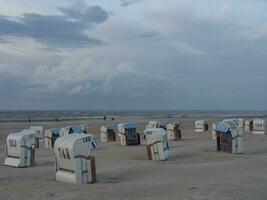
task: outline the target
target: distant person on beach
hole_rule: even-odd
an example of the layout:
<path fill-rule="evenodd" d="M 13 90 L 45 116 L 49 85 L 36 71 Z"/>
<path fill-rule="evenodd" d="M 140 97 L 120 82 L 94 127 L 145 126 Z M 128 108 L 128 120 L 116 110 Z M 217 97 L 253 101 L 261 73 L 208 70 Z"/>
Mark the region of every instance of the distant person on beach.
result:
<path fill-rule="evenodd" d="M 105 114 L 104 117 L 105 122 L 107 118 Z"/>

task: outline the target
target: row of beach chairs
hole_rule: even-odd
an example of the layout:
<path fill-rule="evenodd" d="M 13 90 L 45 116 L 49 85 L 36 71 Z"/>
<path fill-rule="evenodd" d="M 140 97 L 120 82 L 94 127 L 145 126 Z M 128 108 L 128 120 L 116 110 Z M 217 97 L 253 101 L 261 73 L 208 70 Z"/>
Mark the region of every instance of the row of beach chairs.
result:
<path fill-rule="evenodd" d="M 58 128 L 50 129 L 44 132 L 42 127 L 35 126 L 17 133 L 12 133 L 8 135 L 6 143 L 6 154 L 5 165 L 16 167 L 29 167 L 35 164 L 35 149 L 40 148 L 40 142 L 44 141 L 46 148 L 54 148 L 55 162 L 56 180 L 61 182 L 74 183 L 87 183 L 96 181 L 96 173 L 95 158 L 92 151 L 97 148 L 96 137 L 92 134 L 88 134 L 86 125 L 79 125 L 77 126 L 70 126 L 62 128 Z M 166 126 L 158 121 L 150 121 L 145 128 L 142 139 L 137 130 L 137 125 L 134 123 L 120 123 L 117 125 L 111 124 L 100 127 L 101 142 L 110 142 L 114 141 L 118 138 L 122 146 L 135 145 L 139 145 L 143 141 L 146 147 L 148 160 L 167 160 L 170 154 L 169 140 L 181 140 L 181 131 L 179 123 L 171 123 Z M 227 119 L 212 125 L 212 136 L 215 132 L 217 151 L 221 151 L 238 154 L 243 153 L 242 138 L 243 130 L 237 120 L 231 119 Z M 203 120 L 196 122 L 196 129 L 200 129 L 200 123 L 204 132 L 207 129 L 206 122 Z"/>

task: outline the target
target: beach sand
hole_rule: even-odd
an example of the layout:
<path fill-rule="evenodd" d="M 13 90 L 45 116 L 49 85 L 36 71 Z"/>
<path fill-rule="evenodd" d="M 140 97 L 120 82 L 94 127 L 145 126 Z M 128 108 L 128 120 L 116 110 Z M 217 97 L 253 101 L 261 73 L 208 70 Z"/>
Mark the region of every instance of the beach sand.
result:
<path fill-rule="evenodd" d="M 211 132 L 205 133 L 194 133 L 194 119 L 182 119 L 182 140 L 170 142 L 171 150 L 171 155 L 169 161 L 150 161 L 146 160 L 146 149 L 144 145 L 125 147 L 120 146 L 119 142 L 104 144 L 99 142 L 100 137 L 99 130 L 101 125 L 106 123 L 102 120 L 92 119 L 85 121 L 89 127 L 89 133 L 95 134 L 98 139 L 99 147 L 94 153 L 96 159 L 97 175 L 97 183 L 93 184 L 78 185 L 61 183 L 55 181 L 54 161 L 53 149 L 49 149 L 41 148 L 36 150 L 36 166 L 29 168 L 16 168 L 4 166 L 4 150 L 6 137 L 9 133 L 21 130 L 28 127 L 29 123 L 0 123 L 0 199 L 58 199 L 62 200 L 75 199 L 104 199 L 108 200 L 113 199 L 149 199 L 154 200 L 161 199 L 221 200 L 252 200 L 267 200 L 267 136 L 259 136 L 246 134 L 243 138 L 244 149 L 245 153 L 241 155 L 237 155 L 216 152 L 216 144 L 211 138 Z M 142 117 L 125 117 L 123 118 L 117 118 L 115 122 L 130 121 L 136 121 L 139 127 L 138 130 L 141 134 L 145 126 L 150 119 Z M 68 121 L 64 122 L 43 122 L 39 123 L 35 122 L 30 125 L 42 125 L 46 129 L 54 127 L 62 127 L 68 125 L 83 123 L 84 121 Z M 156 119 L 165 122 L 174 122 L 175 119 L 166 118 Z"/>

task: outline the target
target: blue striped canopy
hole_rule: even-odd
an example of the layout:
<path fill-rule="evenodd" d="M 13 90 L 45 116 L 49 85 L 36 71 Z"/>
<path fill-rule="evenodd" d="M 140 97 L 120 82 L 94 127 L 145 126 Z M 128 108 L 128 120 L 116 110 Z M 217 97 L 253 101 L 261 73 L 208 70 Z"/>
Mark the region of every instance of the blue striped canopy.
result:
<path fill-rule="evenodd" d="M 223 122 L 219 122 L 216 128 L 216 132 L 217 131 L 224 133 L 230 133 L 231 131 L 231 126 L 227 123 Z"/>
<path fill-rule="evenodd" d="M 52 131 L 54 135 L 59 135 L 60 134 L 60 130 L 62 129 L 58 128 L 53 128 Z"/>
<path fill-rule="evenodd" d="M 135 123 L 129 122 L 127 123 L 125 123 L 125 128 L 128 129 L 132 129 L 137 128 L 137 125 Z"/>
<path fill-rule="evenodd" d="M 114 124 L 109 124 L 107 125 L 106 126 L 107 130 L 115 130 L 116 129 L 116 125 Z"/>
<path fill-rule="evenodd" d="M 71 126 L 71 131 L 69 132 L 76 133 L 82 133 L 81 126 L 79 125 L 75 125 L 77 126 Z"/>

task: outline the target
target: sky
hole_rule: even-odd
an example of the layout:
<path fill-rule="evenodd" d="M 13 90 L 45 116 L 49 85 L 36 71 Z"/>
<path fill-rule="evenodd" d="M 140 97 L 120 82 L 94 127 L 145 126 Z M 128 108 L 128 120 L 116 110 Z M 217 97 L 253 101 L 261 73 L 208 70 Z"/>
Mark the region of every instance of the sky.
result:
<path fill-rule="evenodd" d="M 267 65 L 267 1 L 263 0 L 160 0 L 41 0 L 0 0 L 0 110 L 59 109 L 136 109 L 215 110 L 224 109 L 247 110 L 267 110 Z"/>

